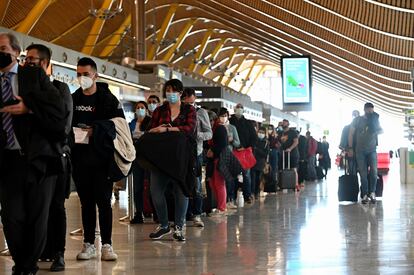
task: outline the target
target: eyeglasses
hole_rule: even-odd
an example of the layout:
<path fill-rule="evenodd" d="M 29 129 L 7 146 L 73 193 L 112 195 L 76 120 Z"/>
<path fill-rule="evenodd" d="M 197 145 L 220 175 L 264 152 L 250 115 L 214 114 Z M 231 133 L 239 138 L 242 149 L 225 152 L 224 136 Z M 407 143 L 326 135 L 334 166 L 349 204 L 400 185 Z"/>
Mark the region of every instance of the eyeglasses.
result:
<path fill-rule="evenodd" d="M 23 58 L 22 61 L 26 63 L 31 63 L 38 60 L 40 61 L 42 59 L 38 57 L 36 57 L 27 56 Z"/>

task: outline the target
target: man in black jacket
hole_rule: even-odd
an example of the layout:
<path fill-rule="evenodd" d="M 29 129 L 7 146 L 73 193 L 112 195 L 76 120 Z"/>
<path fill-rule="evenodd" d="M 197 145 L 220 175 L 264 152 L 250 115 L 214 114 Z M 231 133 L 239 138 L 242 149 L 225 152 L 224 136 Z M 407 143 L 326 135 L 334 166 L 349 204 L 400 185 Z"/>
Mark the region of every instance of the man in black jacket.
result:
<path fill-rule="evenodd" d="M 67 114 L 65 132 L 66 137 L 60 144 L 56 144 L 62 152 L 62 159 L 63 169 L 62 173 L 58 176 L 54 190 L 50 208 L 48 227 L 47 233 L 48 233 L 46 246 L 40 259 L 49 259 L 53 260 L 51 267 L 51 271 L 61 271 L 65 269 L 64 257 L 66 232 L 66 222 L 65 199 L 69 193 L 70 185 L 70 149 L 68 143 L 68 138 L 71 131 L 71 127 L 73 112 L 73 103 L 70 91 L 68 85 L 57 80 L 53 80 L 53 85 L 59 90 L 60 94 L 64 101 Z M 49 48 L 40 44 L 32 44 L 26 48 L 25 66 L 41 67 L 46 73 L 49 66 L 51 57 L 51 52 Z"/>
<path fill-rule="evenodd" d="M 236 150 L 240 151 L 246 149 L 244 148 L 253 147 L 256 143 L 257 137 L 256 132 L 253 126 L 252 122 L 248 121 L 243 115 L 244 109 L 243 105 L 238 103 L 235 108 L 235 114 L 229 119 L 230 123 L 236 127 L 239 136 L 241 147 Z M 244 173 L 243 180 L 243 194 L 245 202 L 249 204 L 252 203 L 251 188 L 251 181 L 250 168 Z"/>
<path fill-rule="evenodd" d="M 96 82 L 98 76 L 96 64 L 92 59 L 85 57 L 79 60 L 77 66 L 77 74 L 79 83 L 81 87 L 72 94 L 74 110 L 72 124 L 75 134 L 75 145 L 72 152 L 73 168 L 73 177 L 81 203 L 82 209 L 82 217 L 84 237 L 84 242 L 82 250 L 77 256 L 77 260 L 88 260 L 96 257 L 95 239 L 96 217 L 96 206 L 98 206 L 99 212 L 99 221 L 102 245 L 101 259 L 107 261 L 113 261 L 117 259 L 117 256 L 113 250 L 111 237 L 112 233 L 112 211 L 111 202 L 113 183 L 109 180 L 107 174 L 110 160 L 99 154 L 99 150 L 100 144 L 94 144 L 94 127 L 97 121 L 108 120 L 115 117 L 125 117 L 120 103 L 117 99 L 110 91 L 106 83 Z M 82 137 L 82 131 L 87 137 Z"/>
<path fill-rule="evenodd" d="M 0 197 L 3 228 L 10 252 L 15 263 L 12 274 L 34 274 L 38 271 L 37 263 L 45 244 L 49 209 L 58 170 L 58 166 L 51 166 L 59 161 L 60 156 L 54 148 L 53 144 L 64 136 L 65 119 L 67 115 L 63 101 L 58 91 L 49 80 L 43 69 L 35 67 L 19 67 L 17 59 L 21 49 L 15 36 L 9 33 L 0 33 L 0 63 L 2 96 L 0 100 L 3 106 L 0 110 L 1 114 L 0 163 Z"/>

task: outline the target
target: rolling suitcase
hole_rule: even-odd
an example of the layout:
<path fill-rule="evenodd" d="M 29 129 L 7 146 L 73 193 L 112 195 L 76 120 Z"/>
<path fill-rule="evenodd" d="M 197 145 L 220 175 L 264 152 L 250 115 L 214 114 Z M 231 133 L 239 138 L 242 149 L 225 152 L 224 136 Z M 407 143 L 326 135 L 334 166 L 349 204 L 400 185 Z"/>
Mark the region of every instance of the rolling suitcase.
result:
<path fill-rule="evenodd" d="M 264 188 L 263 191 L 269 193 L 275 193 L 277 190 L 277 181 L 273 179 L 270 170 L 268 173 L 264 174 L 263 175 Z"/>
<path fill-rule="evenodd" d="M 357 202 L 358 200 L 359 186 L 358 179 L 357 175 L 353 175 L 349 174 L 349 168 L 346 160 L 345 163 L 345 174 L 339 177 L 338 194 L 338 199 L 340 202 L 344 201 Z"/>
<path fill-rule="evenodd" d="M 280 188 L 283 189 L 296 189 L 296 174 L 294 170 L 295 169 L 290 169 L 290 152 L 286 153 L 288 154 L 288 164 L 286 169 L 285 160 L 285 156 L 286 152 L 284 151 L 283 150 L 282 163 L 282 169 L 279 176 L 280 182 L 279 180 Z"/>

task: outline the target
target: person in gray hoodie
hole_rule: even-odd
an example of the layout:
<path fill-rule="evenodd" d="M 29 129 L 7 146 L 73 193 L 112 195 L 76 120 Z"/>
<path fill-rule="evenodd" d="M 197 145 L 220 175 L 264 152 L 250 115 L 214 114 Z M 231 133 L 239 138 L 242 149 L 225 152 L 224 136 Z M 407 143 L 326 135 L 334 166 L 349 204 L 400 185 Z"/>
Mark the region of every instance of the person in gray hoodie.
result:
<path fill-rule="evenodd" d="M 229 113 L 227 108 L 221 107 L 218 113 L 220 124 L 224 125 L 227 131 L 228 137 L 228 145 L 230 150 L 236 149 L 240 147 L 240 141 L 237 129 L 234 125 L 230 124 L 229 119 Z M 231 182 L 226 182 L 227 194 L 227 209 L 236 209 L 237 207 L 235 203 L 237 197 L 237 193 L 238 185 L 235 181 Z"/>
<path fill-rule="evenodd" d="M 192 219 L 195 226 L 200 227 L 204 227 L 204 223 L 201 219 L 201 215 L 203 211 L 202 205 L 203 201 L 201 179 L 201 168 L 203 160 L 203 142 L 212 139 L 213 134 L 207 111 L 203 109 L 196 106 L 196 99 L 195 90 L 191 88 L 185 88 L 182 95 L 182 101 L 186 104 L 192 105 L 196 108 L 197 120 L 196 128 L 197 154 L 197 165 L 196 165 L 198 172 L 196 193 L 193 200 L 189 205 L 187 213 Z"/>

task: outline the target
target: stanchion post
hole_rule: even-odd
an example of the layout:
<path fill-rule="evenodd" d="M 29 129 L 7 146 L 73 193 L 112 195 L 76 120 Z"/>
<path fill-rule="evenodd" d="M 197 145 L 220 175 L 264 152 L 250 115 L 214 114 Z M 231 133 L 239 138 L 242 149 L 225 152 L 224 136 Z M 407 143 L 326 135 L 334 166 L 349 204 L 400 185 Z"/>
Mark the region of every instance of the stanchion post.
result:
<path fill-rule="evenodd" d="M 132 220 L 135 212 L 134 192 L 133 174 L 131 173 L 127 178 L 126 180 L 128 192 L 128 215 L 125 216 L 119 219 L 119 221 L 124 222 L 128 222 Z"/>

